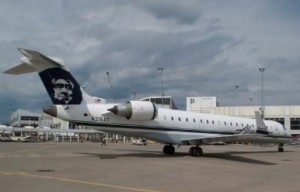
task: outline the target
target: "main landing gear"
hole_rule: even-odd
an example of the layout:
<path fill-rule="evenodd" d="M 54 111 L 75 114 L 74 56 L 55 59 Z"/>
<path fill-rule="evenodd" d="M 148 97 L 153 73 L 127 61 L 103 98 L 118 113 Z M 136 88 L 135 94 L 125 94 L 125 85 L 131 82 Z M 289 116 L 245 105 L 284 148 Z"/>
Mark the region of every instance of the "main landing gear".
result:
<path fill-rule="evenodd" d="M 171 145 L 165 145 L 163 148 L 163 152 L 168 155 L 173 155 L 175 153 L 175 149 L 173 145 L 169 144 Z"/>
<path fill-rule="evenodd" d="M 278 143 L 278 152 L 284 152 L 284 147 L 283 149 L 284 144 L 280 143 Z"/>
<path fill-rule="evenodd" d="M 189 149 L 189 153 L 191 156 L 198 157 L 203 156 L 203 152 L 202 148 L 197 145 L 198 146 L 194 146 Z M 169 144 L 171 145 L 165 145 L 163 148 L 163 152 L 168 155 L 173 155 L 175 153 L 175 149 L 173 145 Z"/>
<path fill-rule="evenodd" d="M 203 152 L 202 148 L 197 145 L 198 146 L 192 147 L 189 149 L 189 153 L 191 156 L 198 157 L 203 156 Z"/>

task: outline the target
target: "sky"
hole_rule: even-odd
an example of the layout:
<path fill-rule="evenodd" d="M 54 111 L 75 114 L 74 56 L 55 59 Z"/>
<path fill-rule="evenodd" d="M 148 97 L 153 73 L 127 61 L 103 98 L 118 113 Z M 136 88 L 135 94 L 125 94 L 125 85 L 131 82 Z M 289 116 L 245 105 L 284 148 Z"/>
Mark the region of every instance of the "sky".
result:
<path fill-rule="evenodd" d="M 172 96 L 178 108 L 186 110 L 186 97 L 201 96 L 216 96 L 221 106 L 240 105 L 261 105 L 262 74 L 258 68 L 265 68 L 263 75 L 265 105 L 300 105 L 300 79 L 300 1 L 288 0 L 183 0 L 121 0 L 42 0 L 1 0 L 0 5 L 0 56 L 1 60 L 0 71 L 2 72 L 20 63 L 21 54 L 17 51 L 18 47 L 36 50 L 48 56 L 53 56 L 63 59 L 66 66 L 89 94 L 107 99 L 109 101 L 125 102 L 133 99 L 134 92 L 137 99 L 155 95 L 161 95 L 161 72 L 157 68 L 163 68 L 163 80 L 164 94 Z M 17 109 L 41 112 L 43 106 L 52 104 L 44 87 L 36 73 L 14 76 L 0 73 L 0 123 L 9 122 L 11 113 Z M 113 92 L 110 88 L 107 72 L 109 71 Z"/>

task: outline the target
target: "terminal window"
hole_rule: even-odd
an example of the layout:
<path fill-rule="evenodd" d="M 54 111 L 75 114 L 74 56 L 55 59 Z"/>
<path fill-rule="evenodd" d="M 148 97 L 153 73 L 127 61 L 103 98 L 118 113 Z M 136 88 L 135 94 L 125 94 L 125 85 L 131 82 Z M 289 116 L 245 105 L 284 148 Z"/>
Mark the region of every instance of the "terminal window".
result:
<path fill-rule="evenodd" d="M 162 98 L 151 98 L 151 102 L 158 104 L 161 104 L 170 105 L 171 101 L 171 99 L 169 98 L 164 98 L 162 101 Z M 162 102 L 163 101 L 165 102 Z"/>
<path fill-rule="evenodd" d="M 291 118 L 290 120 L 291 130 L 300 130 L 300 118 Z"/>
<path fill-rule="evenodd" d="M 27 121 L 31 120 L 29 121 L 39 121 L 39 117 L 35 116 L 21 116 L 21 120 Z"/>

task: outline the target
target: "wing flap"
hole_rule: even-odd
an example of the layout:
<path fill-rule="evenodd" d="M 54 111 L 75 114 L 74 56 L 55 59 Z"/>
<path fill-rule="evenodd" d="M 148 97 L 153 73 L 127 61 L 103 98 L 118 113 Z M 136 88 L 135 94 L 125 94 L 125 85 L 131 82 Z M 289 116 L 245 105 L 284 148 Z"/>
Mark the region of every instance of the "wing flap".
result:
<path fill-rule="evenodd" d="M 201 138 L 197 139 L 193 139 L 183 140 L 182 139 L 181 144 L 186 145 L 196 145 L 209 144 L 217 142 L 251 142 L 258 143 L 256 142 L 273 143 L 290 143 L 290 138 L 280 137 L 273 137 L 265 135 L 258 134 L 252 135 L 254 134 L 247 134 L 243 135 L 239 135 L 221 136 L 214 136 Z"/>
<path fill-rule="evenodd" d="M 257 136 L 253 135 L 231 135 L 227 136 L 222 135 L 218 136 L 206 137 L 197 139 L 183 140 L 182 143 L 183 144 L 195 145 L 208 144 L 216 142 L 232 142 L 245 140 L 250 139 Z"/>

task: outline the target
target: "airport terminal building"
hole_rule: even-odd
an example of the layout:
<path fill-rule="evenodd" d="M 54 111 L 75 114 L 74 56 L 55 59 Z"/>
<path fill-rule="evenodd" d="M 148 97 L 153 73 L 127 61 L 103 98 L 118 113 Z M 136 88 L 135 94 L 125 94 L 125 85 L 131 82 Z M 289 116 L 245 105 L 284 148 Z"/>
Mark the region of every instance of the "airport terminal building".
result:
<path fill-rule="evenodd" d="M 186 101 L 187 111 L 203 113 L 220 114 L 220 115 L 237 116 L 251 118 L 255 118 L 254 115 L 255 111 L 260 111 L 261 106 L 219 106 L 216 97 L 187 97 Z M 300 105 L 298 106 L 265 106 L 264 115 L 266 120 L 273 120 L 278 122 L 284 125 L 290 132 L 294 136 L 300 136 Z"/>
<path fill-rule="evenodd" d="M 30 128 L 45 127 L 52 128 L 67 129 L 72 128 L 69 126 L 71 126 L 69 122 L 64 121 L 50 116 L 44 113 L 36 113 L 25 110 L 19 109 L 15 111 L 14 111 L 11 116 L 11 126 L 18 127 L 26 127 Z"/>

